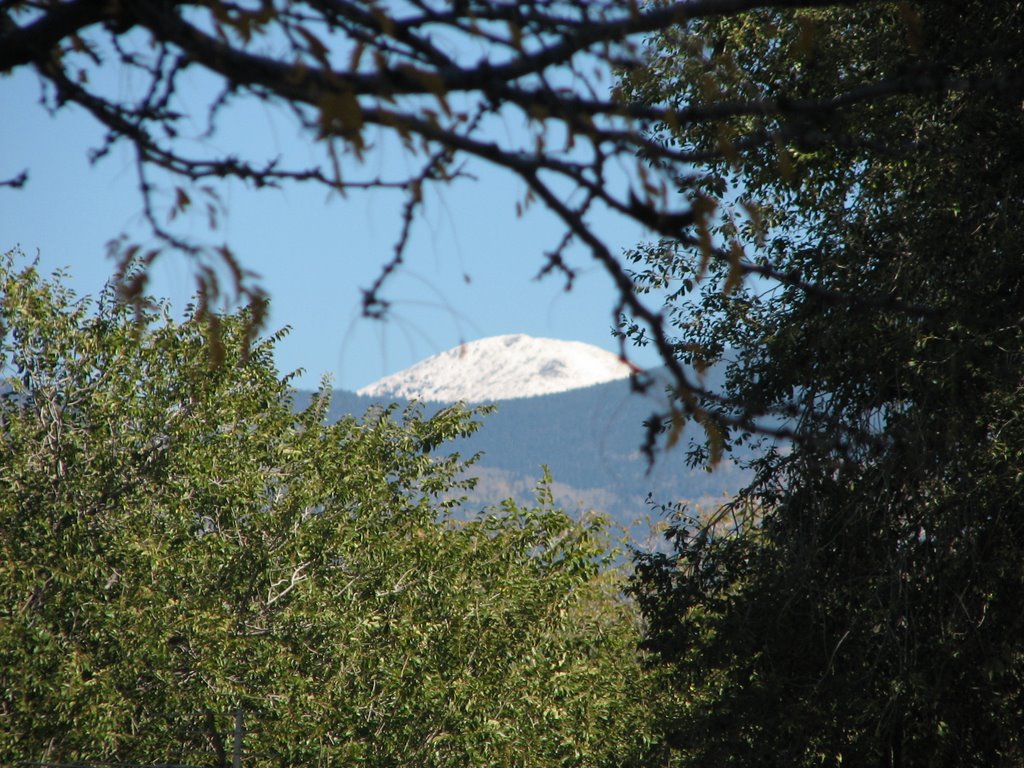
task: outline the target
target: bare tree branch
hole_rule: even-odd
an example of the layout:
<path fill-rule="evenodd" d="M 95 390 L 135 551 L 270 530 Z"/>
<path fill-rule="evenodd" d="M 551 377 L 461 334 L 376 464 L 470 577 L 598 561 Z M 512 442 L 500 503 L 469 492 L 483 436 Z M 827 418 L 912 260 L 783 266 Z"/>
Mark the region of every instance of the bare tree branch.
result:
<path fill-rule="evenodd" d="M 233 179 L 258 188 L 305 182 L 339 193 L 380 188 L 400 190 L 407 196 L 394 251 L 364 294 L 365 314 L 386 315 L 388 278 L 404 263 L 407 239 L 427 187 L 448 184 L 469 159 L 506 169 L 561 220 L 565 233 L 539 264 L 539 274 L 561 273 L 570 286 L 574 272 L 564 256 L 569 242 L 581 243 L 612 280 L 620 297 L 612 321 L 626 313 L 644 325 L 691 417 L 706 418 L 702 403 L 715 400 L 679 362 L 661 311 L 645 305 L 622 258 L 607 247 L 590 223 L 597 216 L 619 216 L 750 277 L 802 292 L 823 302 L 922 317 L 937 310 L 887 296 L 840 293 L 769 265 L 738 257 L 702 233 L 699 164 L 783 144 L 806 150 L 821 146 L 858 148 L 872 139 L 842 133 L 842 114 L 862 106 L 962 92 L 1019 94 L 1024 88 L 1024 73 L 1000 71 L 996 56 L 988 72 L 950 72 L 926 62 L 869 77 L 840 79 L 834 93 L 753 95 L 748 99 L 708 98 L 683 104 L 629 103 L 608 87 L 607 75 L 646 64 L 645 37 L 667 32 L 686 36 L 695 21 L 755 11 L 884 5 L 873 0 L 695 0 L 643 3 L 597 0 L 538 3 L 422 0 L 401 4 L 325 0 L 279 3 L 268 0 L 170 0 L 35 2 L 0 1 L 0 74 L 32 67 L 42 76 L 55 111 L 70 102 L 81 106 L 108 131 L 92 158 L 98 161 L 118 142 L 134 149 L 145 220 L 164 247 L 193 258 L 200 295 L 212 302 L 221 289 L 217 267 L 229 270 L 235 294 L 259 306 L 265 294 L 226 245 L 205 242 L 176 229 L 157 204 L 157 192 L 173 193 L 172 219 L 202 193 L 215 220 L 217 184 Z M 206 149 L 221 116 L 240 100 L 257 100 L 279 108 L 322 148 L 323 162 L 297 164 L 287 157 L 244 156 Z M 362 161 L 380 135 L 394 138 L 419 170 L 392 177 L 366 173 Z M 681 125 L 719 127 L 728 123 L 746 127 L 716 148 L 675 145 L 661 134 Z M 205 103 L 206 128 L 196 131 L 199 115 L 186 110 L 178 90 L 195 75 L 217 93 Z M 113 67 L 131 72 L 142 85 L 134 97 L 105 93 L 95 75 Z M 521 133 L 500 140 L 487 132 L 485 118 L 494 116 L 521 125 Z M 761 414 L 741 413 L 733 425 L 788 437 L 788 430 L 766 426 Z M 611 168 L 632 171 L 627 183 L 610 184 Z M 137 295 L 146 277 L 135 271 L 127 295 Z M 14 189 L 27 183 L 27 171 L 0 184 Z M 829 120 L 838 127 L 827 132 L 806 127 Z M 124 246 L 123 261 L 138 257 L 138 247 Z M 143 267 L 161 254 L 155 248 L 147 252 Z M 915 152 L 912 142 L 888 152 Z"/>

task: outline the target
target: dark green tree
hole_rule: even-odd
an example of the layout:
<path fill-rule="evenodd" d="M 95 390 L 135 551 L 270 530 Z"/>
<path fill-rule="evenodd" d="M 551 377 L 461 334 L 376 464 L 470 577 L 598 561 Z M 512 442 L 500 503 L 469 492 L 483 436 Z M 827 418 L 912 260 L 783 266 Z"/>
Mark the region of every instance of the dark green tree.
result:
<path fill-rule="evenodd" d="M 535 509 L 512 505 L 480 515 L 458 508 L 466 462 L 443 452 L 444 442 L 475 430 L 474 414 L 455 407 L 430 417 L 381 409 L 326 425 L 326 391 L 301 412 L 294 411 L 288 380 L 277 375 L 271 358 L 275 337 L 244 343 L 250 325 L 243 316 L 219 316 L 222 362 L 209 361 L 206 321 L 172 319 L 166 307 L 146 304 L 141 321 L 109 291 L 96 305 L 6 255 L 0 265 L 0 440 L 0 763 L 231 764 L 233 711 L 245 712 L 245 765 L 598 766 L 640 761 L 647 749 L 643 677 L 635 656 L 636 620 L 611 569 L 601 521 L 577 522 L 558 510 L 543 487 Z"/>
<path fill-rule="evenodd" d="M 622 77 L 623 98 L 685 109 L 756 100 L 783 105 L 784 114 L 726 115 L 694 127 L 662 122 L 654 137 L 666 145 L 709 155 L 707 171 L 679 185 L 704 214 L 688 238 L 649 243 L 633 252 L 640 289 L 664 292 L 681 361 L 724 367 L 727 384 L 719 393 L 681 392 L 679 411 L 720 413 L 709 441 L 693 449 L 696 462 L 752 438 L 751 421 L 781 427 L 793 440 L 762 445 L 754 482 L 710 520 L 677 517 L 671 553 L 640 558 L 635 590 L 648 623 L 647 643 L 672 670 L 688 701 L 663 723 L 665 738 L 687 765 L 1019 765 L 1024 756 L 1024 617 L 1018 605 L 1024 578 L 1024 434 L 1020 420 L 1024 358 L 1024 236 L 1019 212 L 1024 201 L 1024 9 L 1019 2 L 861 3 L 821 10 L 768 11 L 694 22 L 650 39 L 649 62 Z M 879 80 L 907 83 L 908 91 L 863 99 Z M 740 264 L 758 265 L 763 279 L 742 282 Z M 941 96 L 912 93 L 938 83 L 953 88 Z M 833 113 L 804 109 L 831 98 Z M 676 435 L 681 416 L 665 426 Z"/>

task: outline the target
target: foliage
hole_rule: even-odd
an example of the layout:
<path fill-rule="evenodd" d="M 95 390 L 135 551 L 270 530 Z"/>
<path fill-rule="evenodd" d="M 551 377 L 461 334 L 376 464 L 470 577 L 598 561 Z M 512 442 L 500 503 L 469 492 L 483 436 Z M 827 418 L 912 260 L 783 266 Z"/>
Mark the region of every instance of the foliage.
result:
<path fill-rule="evenodd" d="M 30 69 L 40 76 L 43 103 L 57 113 L 69 104 L 82 108 L 102 125 L 107 139 L 92 153 L 97 160 L 122 143 L 134 154 L 143 212 L 158 245 L 120 242 L 120 258 L 149 265 L 168 249 L 191 256 L 199 284 L 200 310 L 211 307 L 225 280 L 251 302 L 254 322 L 261 319 L 263 289 L 216 232 L 196 237 L 206 220 L 215 229 L 233 181 L 256 188 L 295 184 L 319 185 L 340 197 L 368 189 L 392 189 L 406 197 L 394 252 L 365 291 L 365 314 L 387 315 L 387 280 L 404 264 L 409 233 L 429 192 L 473 173 L 474 162 L 501 169 L 522 188 L 521 208 L 543 205 L 559 219 L 565 233 L 538 264 L 539 273 L 564 277 L 570 288 L 577 268 L 566 249 L 577 243 L 606 272 L 618 292 L 612 318 L 628 315 L 668 368 L 674 388 L 684 393 L 677 421 L 690 414 L 708 423 L 711 435 L 732 423 L 778 432 L 758 411 L 732 413 L 702 406 L 700 376 L 675 354 L 670 320 L 638 292 L 621 257 L 601 235 L 610 220 L 624 221 L 701 250 L 703 259 L 729 271 L 730 284 L 768 274 L 794 289 L 848 302 L 830 283 L 775 269 L 734 249 L 718 247 L 710 235 L 707 191 L 725 178 L 700 168 L 745 157 L 778 160 L 786 174 L 802 174 L 817 152 L 836 157 L 873 146 L 884 149 L 890 132 L 881 124 L 865 135 L 844 129 L 866 115 L 887 113 L 893 103 L 1011 98 L 1021 84 L 1009 58 L 985 39 L 972 71 L 946 68 L 945 50 L 921 47 L 912 5 L 820 0 L 686 0 L 644 3 L 596 0 L 523 3 L 513 0 L 387 2 L 236 0 L 139 0 L 127 2 L 0 0 L 0 74 Z M 286 118 L 314 152 L 246 151 L 232 140 L 231 127 L 254 104 Z M 852 7 L 867 16 L 895 18 L 890 39 L 874 35 L 831 39 L 832 49 L 814 44 L 814 25 Z M 607 77 L 611 67 L 651 74 L 646 84 L 610 93 Z M 815 172 L 821 194 L 837 194 L 846 182 L 839 163 Z M 660 35 L 685 55 L 648 58 L 642 35 Z M 121 281 L 126 296 L 141 297 L 147 272 L 144 268 Z M 658 128 L 690 137 L 685 140 L 651 140 Z M 886 57 L 896 41 L 906 41 L 892 67 Z M 27 172 L 0 184 L 19 187 L 28 181 Z M 707 37 L 700 30 L 728 29 L 729 35 Z M 789 15 L 776 13 L 777 8 L 809 9 Z M 843 56 L 854 50 L 864 65 Z"/>
<path fill-rule="evenodd" d="M 473 413 L 454 407 L 425 419 L 416 411 L 377 410 L 327 425 L 325 395 L 296 413 L 287 379 L 278 378 L 271 360 L 276 336 L 254 342 L 244 357 L 245 317 L 220 317 L 224 363 L 211 367 L 203 321 L 174 321 L 164 306 L 147 304 L 141 321 L 109 291 L 94 305 L 6 255 L 0 273 L 3 366 L 0 536 L 0 761 L 228 764 L 232 756 L 230 711 L 244 711 L 246 765 L 601 765 L 637 762 L 645 754 L 644 679 L 635 659 L 636 623 L 607 564 L 600 521 L 577 523 L 556 508 L 543 486 L 534 509 L 508 504 L 487 514 L 454 516 L 465 461 L 440 451 L 445 442 L 474 431 Z"/>
<path fill-rule="evenodd" d="M 1018 209 L 1024 196 L 1021 114 L 1024 10 L 1018 2 L 855 3 L 850 8 L 761 12 L 698 22 L 651 40 L 650 68 L 627 73 L 621 86 L 631 99 L 685 106 L 765 98 L 792 105 L 789 115 L 729 116 L 697 126 L 661 125 L 658 140 L 696 152 L 729 141 L 734 156 L 714 161 L 700 181 L 709 244 L 726 252 L 749 253 L 765 279 L 741 284 L 728 264 L 678 240 L 649 244 L 633 252 L 640 286 L 668 296 L 665 311 L 677 326 L 676 353 L 690 364 L 727 366 L 727 387 L 706 397 L 701 407 L 723 414 L 719 448 L 752 438 L 748 415 L 757 414 L 793 434 L 792 443 L 765 447 L 753 484 L 709 525 L 679 519 L 673 555 L 642 557 L 635 589 L 649 624 L 648 639 L 691 698 L 664 726 L 667 740 L 693 765 L 1019 765 L 1024 731 L 1024 627 L 1017 604 L 1024 564 L 1021 476 L 1024 436 L 1020 429 L 1024 289 Z M 907 92 L 860 99 L 878 81 L 986 83 L 985 89 L 926 95 Z M 801 107 L 828 94 L 847 94 L 841 114 L 808 114 Z M 732 140 L 764 131 L 777 141 L 754 146 Z M 697 461 L 709 459 L 714 440 L 694 453 Z"/>

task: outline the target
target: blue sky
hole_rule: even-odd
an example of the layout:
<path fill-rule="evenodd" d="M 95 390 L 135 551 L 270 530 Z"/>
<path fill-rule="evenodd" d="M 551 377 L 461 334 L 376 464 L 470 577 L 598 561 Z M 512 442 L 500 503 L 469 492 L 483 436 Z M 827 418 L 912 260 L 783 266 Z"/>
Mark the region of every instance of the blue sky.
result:
<path fill-rule="evenodd" d="M 361 318 L 359 292 L 373 281 L 381 264 L 390 257 L 397 233 L 400 200 L 391 193 L 379 192 L 329 199 L 322 190 L 296 187 L 258 192 L 235 186 L 222 190 L 228 211 L 222 235 L 247 268 L 259 273 L 272 298 L 271 329 L 290 324 L 293 332 L 278 348 L 278 365 L 282 372 L 305 368 L 300 385 L 312 387 L 327 373 L 336 387 L 354 389 L 464 341 L 513 332 L 583 341 L 617 352 L 611 331 L 614 296 L 610 283 L 582 249 L 571 252 L 581 272 L 571 293 L 564 292 L 561 278 L 534 279 L 546 251 L 556 245 L 562 232 L 555 218 L 537 205 L 518 219 L 514 209 L 523 192 L 518 180 L 480 165 L 467 168 L 477 180 L 464 180 L 429 198 L 425 213 L 416 223 L 406 266 L 385 292 L 394 305 L 386 323 Z M 0 123 L 0 179 L 29 169 L 29 183 L 20 190 L 0 188 L 0 250 L 18 246 L 32 257 L 38 252 L 43 269 L 69 266 L 77 292 L 95 293 L 111 275 L 113 264 L 106 255 L 106 242 L 122 233 L 145 235 L 131 155 L 126 147 L 90 166 L 86 152 L 99 144 L 101 129 L 77 107 L 64 108 L 53 118 L 38 104 L 39 86 L 34 75 L 24 71 L 0 81 L 4 118 Z M 308 136 L 300 136 L 288 120 L 262 107 L 253 107 L 239 117 L 239 127 L 228 136 L 214 135 L 223 150 L 311 154 Z M 184 257 L 168 256 L 156 264 L 152 292 L 183 308 L 193 291 L 192 273 Z M 643 233 L 623 223 L 607 222 L 601 234 L 616 250 L 634 245 Z M 369 153 L 368 164 L 382 167 L 394 161 L 384 149 Z M 655 364 L 650 352 L 637 349 L 634 360 L 643 366 Z M 195 235 L 205 236 L 197 221 Z"/>

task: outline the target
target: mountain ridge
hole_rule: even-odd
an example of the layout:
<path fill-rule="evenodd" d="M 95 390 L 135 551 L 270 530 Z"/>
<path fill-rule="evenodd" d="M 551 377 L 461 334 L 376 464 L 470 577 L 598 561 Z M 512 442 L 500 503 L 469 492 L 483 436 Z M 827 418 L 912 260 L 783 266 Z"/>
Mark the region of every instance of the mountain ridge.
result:
<path fill-rule="evenodd" d="M 431 356 L 409 367 L 378 380 L 357 390 L 357 394 L 383 398 L 417 399 L 436 402 L 484 403 L 547 395 L 627 378 L 632 371 L 630 365 L 613 353 L 583 342 L 533 337 L 523 334 L 510 334 L 479 339 Z"/>

